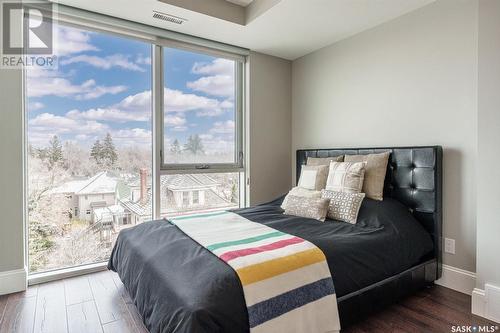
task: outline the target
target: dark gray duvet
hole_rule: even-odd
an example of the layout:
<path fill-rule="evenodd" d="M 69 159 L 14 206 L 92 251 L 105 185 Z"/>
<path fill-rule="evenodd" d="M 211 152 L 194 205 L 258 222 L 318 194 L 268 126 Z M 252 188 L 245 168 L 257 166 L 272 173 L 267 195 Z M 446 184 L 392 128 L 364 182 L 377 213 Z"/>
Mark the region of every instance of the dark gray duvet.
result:
<path fill-rule="evenodd" d="M 150 332 L 249 332 L 248 319 L 241 284 L 232 268 L 187 236 L 175 226 L 163 219 L 142 224 L 120 232 L 107 267 L 117 272 L 135 303 Z M 431 237 L 411 215 L 404 206 L 395 200 L 388 198 L 381 202 L 368 199 L 364 200 L 356 225 L 330 220 L 324 222 L 281 214 L 281 198 L 267 204 L 234 211 L 248 219 L 305 239 L 313 243 L 323 251 L 327 259 L 338 298 L 407 269 L 416 264 L 434 248 Z"/>

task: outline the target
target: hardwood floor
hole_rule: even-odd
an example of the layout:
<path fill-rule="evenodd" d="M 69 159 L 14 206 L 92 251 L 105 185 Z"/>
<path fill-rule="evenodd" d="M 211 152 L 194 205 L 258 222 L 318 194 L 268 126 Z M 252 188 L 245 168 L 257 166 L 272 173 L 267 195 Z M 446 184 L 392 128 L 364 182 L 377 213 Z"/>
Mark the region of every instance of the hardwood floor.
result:
<path fill-rule="evenodd" d="M 352 326 L 342 331 L 342 333 L 403 332 L 452 332 L 452 326 L 480 326 L 484 325 L 493 326 L 495 332 L 500 332 L 498 324 L 477 316 L 471 314 L 471 297 L 465 294 L 450 289 L 435 285 L 407 298 L 402 301 L 379 312 L 372 315 L 359 323 Z M 491 330 L 483 332 L 493 332 Z"/>
<path fill-rule="evenodd" d="M 129 332 L 148 333 L 147 329 L 143 326 L 142 320 L 121 281 L 115 273 L 106 271 L 58 281 L 32 286 L 25 292 L 0 296 L 0 332 L 47 333 L 72 332 L 79 333 L 92 333 L 97 332 L 108 333 L 117 332 L 124 333 Z"/>
<path fill-rule="evenodd" d="M 74 278 L 32 286 L 25 292 L 0 296 L 0 333 L 21 332 L 50 333 L 79 332 L 92 333 L 96 332 L 109 333 L 118 332 L 122 333 L 131 332 L 143 333 L 147 332 L 133 303 L 117 275 L 112 272 L 100 272 Z M 470 312 L 471 300 L 469 296 L 438 286 L 434 286 L 418 293 L 342 331 L 347 333 L 408 332 L 451 332 L 452 325 L 498 325 L 479 317 L 473 316 Z"/>

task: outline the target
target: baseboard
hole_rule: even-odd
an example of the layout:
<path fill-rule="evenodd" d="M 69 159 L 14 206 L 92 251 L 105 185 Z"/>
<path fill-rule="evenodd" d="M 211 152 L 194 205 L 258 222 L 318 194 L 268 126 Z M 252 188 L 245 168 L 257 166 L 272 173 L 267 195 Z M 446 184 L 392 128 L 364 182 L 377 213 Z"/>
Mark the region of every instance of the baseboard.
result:
<path fill-rule="evenodd" d="M 495 322 L 500 323 L 500 287 L 495 286 L 490 284 L 485 284 L 485 288 L 484 290 L 477 288 L 474 289 L 472 296 L 472 313 L 479 316 L 486 318 Z"/>
<path fill-rule="evenodd" d="M 436 284 L 470 295 L 471 295 L 475 287 L 476 281 L 476 275 L 475 273 L 451 266 L 443 264 L 443 271 L 442 276 L 439 280 L 435 281 Z"/>
<path fill-rule="evenodd" d="M 12 270 L 10 271 L 0 272 L 0 295 L 8 294 L 21 291 L 26 290 L 27 286 L 27 268 Z"/>
<path fill-rule="evenodd" d="M 485 317 L 486 315 L 486 302 L 485 291 L 481 289 L 475 287 L 472 293 L 472 307 L 471 312 L 476 315 L 478 316 Z"/>

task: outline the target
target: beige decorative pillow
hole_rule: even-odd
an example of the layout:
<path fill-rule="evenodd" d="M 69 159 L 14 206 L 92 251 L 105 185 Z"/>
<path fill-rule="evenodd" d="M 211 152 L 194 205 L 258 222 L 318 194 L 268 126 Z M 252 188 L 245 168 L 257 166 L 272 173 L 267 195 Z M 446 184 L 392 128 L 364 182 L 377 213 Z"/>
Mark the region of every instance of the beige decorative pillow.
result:
<path fill-rule="evenodd" d="M 340 156 L 320 158 L 312 157 L 308 157 L 307 160 L 307 165 L 325 165 L 329 166 L 331 161 L 336 162 L 342 162 L 344 161 L 344 157 L 345 156 L 341 155 Z"/>
<path fill-rule="evenodd" d="M 282 209 L 285 209 L 287 199 L 290 195 L 307 198 L 321 198 L 321 191 L 310 190 L 299 187 L 293 187 L 288 193 L 286 197 L 285 197 L 281 206 Z"/>
<path fill-rule="evenodd" d="M 328 174 L 328 166 L 324 165 L 314 166 L 310 166 L 306 165 L 302 167 L 301 172 L 298 184 L 298 188 L 299 187 L 310 190 L 321 190 L 325 188 L 327 178 Z"/>
<path fill-rule="evenodd" d="M 327 190 L 351 193 L 359 193 L 362 191 L 366 162 L 331 162 L 330 164 L 328 176 L 325 189 Z"/>
<path fill-rule="evenodd" d="M 308 198 L 291 195 L 289 195 L 284 208 L 284 214 L 297 216 L 315 219 L 320 221 L 324 221 L 326 217 L 328 209 L 329 203 L 329 199 L 319 198 Z"/>
<path fill-rule="evenodd" d="M 364 183 L 362 189 L 368 198 L 379 200 L 383 200 L 384 181 L 385 179 L 390 151 L 378 154 L 358 155 L 345 155 L 345 162 L 366 162 Z"/>
<path fill-rule="evenodd" d="M 328 211 L 327 215 L 329 218 L 354 224 L 357 222 L 358 213 L 365 195 L 364 193 L 350 193 L 340 192 L 334 191 L 322 190 L 322 197 L 330 200 Z"/>

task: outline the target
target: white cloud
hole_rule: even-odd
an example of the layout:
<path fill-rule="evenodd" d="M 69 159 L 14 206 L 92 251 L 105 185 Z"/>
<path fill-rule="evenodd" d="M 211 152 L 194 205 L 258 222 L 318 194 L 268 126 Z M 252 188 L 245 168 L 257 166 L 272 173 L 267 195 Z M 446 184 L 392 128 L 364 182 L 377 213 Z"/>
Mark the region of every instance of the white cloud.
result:
<path fill-rule="evenodd" d="M 234 76 L 235 63 L 234 61 L 220 58 L 219 58 L 209 63 L 202 63 L 196 62 L 193 66 L 191 71 L 195 74 L 212 75 L 223 75 Z"/>
<path fill-rule="evenodd" d="M 102 86 L 96 85 L 95 80 L 89 80 L 84 82 L 81 86 L 85 90 L 81 93 L 76 95 L 75 98 L 78 100 L 82 100 L 95 99 L 107 94 L 116 94 L 126 91 L 127 87 L 122 85 L 114 86 Z"/>
<path fill-rule="evenodd" d="M 182 112 L 194 110 L 209 110 L 220 109 L 220 103 L 218 100 L 192 94 L 188 94 L 181 92 L 183 91 L 168 89 L 166 88 L 164 91 L 164 98 L 165 108 L 167 112 Z"/>
<path fill-rule="evenodd" d="M 137 57 L 135 62 L 138 64 L 143 65 L 151 65 L 151 57 L 145 57 L 141 54 L 140 53 Z"/>
<path fill-rule="evenodd" d="M 116 145 L 121 147 L 126 146 L 135 147 L 139 146 L 143 146 L 150 147 L 152 143 L 152 132 L 149 130 L 141 128 L 125 128 L 127 129 L 122 129 L 110 131 L 110 133 Z"/>
<path fill-rule="evenodd" d="M 119 122 L 138 121 L 151 121 L 151 91 L 148 90 L 132 95 L 126 97 L 118 103 L 108 107 L 98 108 L 94 108 L 82 111 L 77 109 L 67 112 L 66 116 L 71 119 L 80 120 L 109 121 Z M 217 100 L 191 94 L 186 94 L 177 90 L 165 89 L 165 109 L 167 114 L 165 118 L 166 125 L 174 128 L 178 131 L 186 130 L 186 120 L 182 113 L 196 110 L 198 116 L 214 116 L 222 114 L 231 103 L 226 101 L 220 102 Z"/>
<path fill-rule="evenodd" d="M 39 102 L 30 102 L 28 105 L 28 112 L 30 111 L 34 111 L 39 110 L 44 108 L 46 106 L 43 103 Z"/>
<path fill-rule="evenodd" d="M 228 121 L 215 122 L 210 130 L 206 133 L 200 135 L 200 139 L 201 138 L 207 154 L 214 154 L 218 155 L 231 154 L 234 152 L 235 145 L 234 138 L 235 140 L 234 133 L 235 123 L 231 120 L 226 120 Z"/>
<path fill-rule="evenodd" d="M 165 88 L 164 91 L 164 97 L 165 111 L 179 113 L 191 111 L 208 111 L 221 113 L 229 106 L 227 101 L 220 102 L 219 100 L 196 95 L 183 93 L 182 91 Z M 127 97 L 117 104 L 113 106 L 113 108 L 126 111 L 139 112 L 147 112 L 149 115 L 151 108 L 151 91 L 147 90 Z"/>
<path fill-rule="evenodd" d="M 235 122 L 231 120 L 226 120 L 228 121 L 220 122 L 215 122 L 213 126 L 210 130 L 210 133 L 219 134 L 233 134 L 234 132 L 235 126 Z"/>
<path fill-rule="evenodd" d="M 183 117 L 176 115 L 166 115 L 164 120 L 166 126 L 182 126 L 186 124 L 186 119 Z"/>
<path fill-rule="evenodd" d="M 205 152 L 210 155 L 212 154 L 219 155 L 229 154 L 234 152 L 234 138 L 227 137 L 215 136 L 211 134 L 201 134 L 200 137 L 203 143 Z"/>
<path fill-rule="evenodd" d="M 88 80 L 80 84 L 73 84 L 66 78 L 54 76 L 56 74 L 49 70 L 43 71 L 33 71 L 29 70 L 28 73 L 28 90 L 27 88 L 28 97 L 41 97 L 51 95 L 61 97 L 73 97 L 79 100 L 95 99 L 106 94 L 116 94 L 124 91 L 128 88 L 122 85 L 114 86 L 102 86 L 96 84 L 95 80 Z"/>
<path fill-rule="evenodd" d="M 75 139 L 78 141 L 84 141 L 88 140 L 89 136 L 86 134 L 79 134 L 75 136 Z"/>
<path fill-rule="evenodd" d="M 79 144 L 83 146 L 90 146 L 96 139 L 104 137 L 109 132 L 117 146 L 150 146 L 152 138 L 150 130 L 139 128 L 132 128 L 114 129 L 105 124 L 100 122 L 80 119 L 73 119 L 66 116 L 59 116 L 48 113 L 43 113 L 32 119 L 28 122 L 29 130 L 29 143 L 36 145 L 45 146 L 53 135 L 64 136 L 72 138 Z"/>
<path fill-rule="evenodd" d="M 147 112 L 139 113 L 134 113 L 123 111 L 118 109 L 110 108 L 98 108 L 94 109 L 90 109 L 85 111 L 73 110 L 66 113 L 66 116 L 72 119 L 100 120 L 119 122 L 138 121 L 150 121 L 151 117 Z"/>
<path fill-rule="evenodd" d="M 196 113 L 197 116 L 204 117 L 215 117 L 220 115 L 224 113 L 225 111 L 224 109 L 220 108 L 216 109 L 209 109 L 200 111 Z"/>
<path fill-rule="evenodd" d="M 54 39 L 54 48 L 55 52 L 59 57 L 66 56 L 83 52 L 88 51 L 98 51 L 98 48 L 90 43 L 91 33 L 74 28 L 61 26 L 59 24 L 55 30 Z"/>
<path fill-rule="evenodd" d="M 221 103 L 221 107 L 225 109 L 230 109 L 234 107 L 234 103 L 232 101 L 228 100 L 225 100 Z"/>
<path fill-rule="evenodd" d="M 128 70 L 144 72 L 146 70 L 141 67 L 135 63 L 129 60 L 128 57 L 122 54 L 115 54 L 104 57 L 88 55 L 78 55 L 61 61 L 61 64 L 64 65 L 76 63 L 85 63 L 95 67 L 107 70 L 112 68 L 117 67 Z"/>
<path fill-rule="evenodd" d="M 108 125 L 94 121 L 80 121 L 61 116 L 59 116 L 49 113 L 42 113 L 28 122 L 29 130 L 29 137 L 31 142 L 33 138 L 44 138 L 48 141 L 54 134 L 59 136 L 68 134 L 73 135 L 78 135 L 101 134 L 106 133 L 110 129 Z"/>
<path fill-rule="evenodd" d="M 196 91 L 199 91 L 210 95 L 217 96 L 234 97 L 234 81 L 235 61 L 219 58 L 209 63 L 195 63 L 192 68 L 192 73 L 197 74 L 206 75 L 196 80 L 187 83 L 187 87 Z"/>
<path fill-rule="evenodd" d="M 72 132 L 76 131 L 81 133 L 97 131 L 107 130 L 108 126 L 104 124 L 94 121 L 89 121 L 79 122 L 73 119 L 48 113 L 43 113 L 29 121 L 29 125 L 36 128 L 41 129 L 55 130 L 61 132 Z"/>
<path fill-rule="evenodd" d="M 187 87 L 196 91 L 199 91 L 210 95 L 217 96 L 234 97 L 234 88 L 235 83 L 233 77 L 229 75 L 215 75 L 213 76 L 208 76 L 199 78 L 195 81 L 187 82 Z"/>

